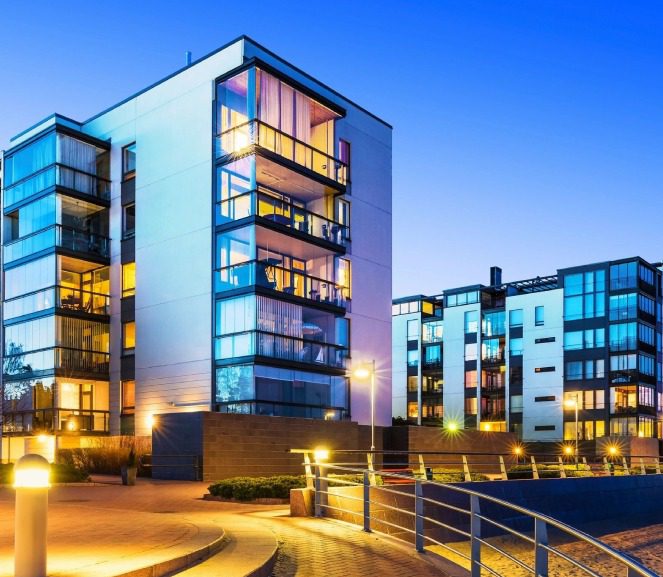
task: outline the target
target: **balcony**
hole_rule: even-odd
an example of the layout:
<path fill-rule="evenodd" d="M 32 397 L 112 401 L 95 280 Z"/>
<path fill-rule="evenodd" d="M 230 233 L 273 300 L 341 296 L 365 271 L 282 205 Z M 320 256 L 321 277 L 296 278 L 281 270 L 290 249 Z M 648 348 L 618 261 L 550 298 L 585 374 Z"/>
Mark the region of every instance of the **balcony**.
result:
<path fill-rule="evenodd" d="M 4 206 L 7 207 L 24 200 L 33 195 L 52 187 L 57 186 L 104 201 L 110 201 L 111 181 L 104 178 L 59 164 L 53 164 L 32 175 L 9 186 L 4 191 Z"/>
<path fill-rule="evenodd" d="M 307 210 L 289 201 L 282 200 L 262 191 L 258 190 L 245 193 L 217 203 L 216 212 L 216 221 L 217 225 L 253 216 L 257 216 L 263 219 L 324 241 L 343 247 L 347 247 L 349 239 L 349 227 L 341 224 L 316 213 Z"/>
<path fill-rule="evenodd" d="M 34 410 L 13 412 L 6 411 L 3 416 L 2 433 L 7 434 L 18 433 L 27 434 L 60 431 L 64 432 L 107 433 L 109 429 L 109 411 L 66 409 L 38 409 Z"/>
<path fill-rule="evenodd" d="M 505 362 L 505 355 L 503 349 L 497 352 L 487 352 L 482 355 L 482 363 L 491 364 L 500 364 Z"/>
<path fill-rule="evenodd" d="M 278 266 L 277 259 L 267 259 L 259 261 L 251 261 L 219 269 L 215 273 L 215 291 L 219 293 L 254 286 L 260 286 L 276 292 L 300 298 L 313 303 L 322 303 L 345 308 L 349 289 L 332 281 L 311 276 L 297 269 L 288 269 Z"/>
<path fill-rule="evenodd" d="M 249 356 L 259 356 L 320 366 L 341 369 L 345 367 L 345 359 L 347 355 L 347 348 L 339 345 L 270 333 L 263 331 L 249 331 L 215 338 L 215 359 L 223 360 Z"/>
<path fill-rule="evenodd" d="M 11 356 L 6 356 L 3 371 L 4 380 L 14 380 L 18 377 L 25 379 L 36 378 L 53 374 L 53 371 L 65 372 L 68 376 L 77 371 L 86 374 L 98 374 L 108 376 L 110 355 L 104 352 L 90 351 L 61 347 L 51 347 L 35 351 L 31 351 Z"/>
<path fill-rule="evenodd" d="M 335 182 L 342 185 L 347 185 L 348 169 L 346 164 L 322 151 L 279 130 L 258 120 L 253 120 L 225 131 L 216 137 L 217 157 L 221 157 L 233 154 L 242 154 L 250 151 L 251 147 L 255 146 L 278 155 L 294 163 Z"/>
<path fill-rule="evenodd" d="M 56 307 L 61 309 L 96 315 L 110 315 L 110 299 L 109 295 L 60 286 L 54 286 L 48 288 L 32 292 L 4 302 L 4 316 L 5 320 L 16 318 L 28 314 L 50 309 Z"/>
<path fill-rule="evenodd" d="M 110 258 L 110 243 L 107 237 L 97 234 L 61 225 L 53 225 L 47 228 L 18 239 L 8 242 L 3 248 L 4 260 L 6 264 L 56 246 L 77 252 L 104 258 Z"/>

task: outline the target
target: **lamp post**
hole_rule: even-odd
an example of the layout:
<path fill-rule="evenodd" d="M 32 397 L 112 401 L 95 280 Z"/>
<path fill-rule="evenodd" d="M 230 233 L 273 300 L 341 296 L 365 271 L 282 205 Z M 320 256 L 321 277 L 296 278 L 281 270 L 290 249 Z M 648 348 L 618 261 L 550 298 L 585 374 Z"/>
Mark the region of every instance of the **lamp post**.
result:
<path fill-rule="evenodd" d="M 375 362 L 374 358 L 371 362 L 370 369 L 367 367 L 367 363 L 360 367 L 354 371 L 354 376 L 361 379 L 364 379 L 370 376 L 370 388 L 371 410 L 371 451 L 375 451 L 375 381 L 376 375 Z"/>
<path fill-rule="evenodd" d="M 578 456 L 579 434 L 579 395 L 580 394 L 576 393 L 575 400 L 570 399 L 566 400 L 564 404 L 568 408 L 574 407 L 575 411 L 575 457 L 576 469 L 578 466 Z"/>
<path fill-rule="evenodd" d="M 47 551 L 46 547 L 49 476 L 50 466 L 47 460 L 39 454 L 26 454 L 17 461 L 14 470 L 14 486 L 16 490 L 15 515 L 15 577 L 46 577 Z"/>

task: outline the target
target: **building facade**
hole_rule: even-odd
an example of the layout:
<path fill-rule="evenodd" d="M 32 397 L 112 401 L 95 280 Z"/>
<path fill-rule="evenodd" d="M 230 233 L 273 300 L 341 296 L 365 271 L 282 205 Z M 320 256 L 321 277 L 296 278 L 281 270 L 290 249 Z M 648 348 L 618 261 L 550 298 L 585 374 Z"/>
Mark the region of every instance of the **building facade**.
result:
<path fill-rule="evenodd" d="M 391 300 L 391 126 L 246 37 L 242 37 L 82 123 L 55 114 L 12 139 L 3 161 L 3 331 L 2 430 L 5 437 L 50 432 L 61 434 L 148 434 L 154 414 L 199 410 L 370 422 L 370 386 L 352 377 L 351 366 L 377 360 L 377 424 L 391 422 L 391 364 L 389 304 Z"/>
<path fill-rule="evenodd" d="M 503 284 L 499 267 L 491 268 L 491 283 L 447 290 L 442 295 L 409 297 L 393 300 L 393 415 L 414 423 L 517 433 L 524 441 L 555 441 L 576 439 L 591 440 L 606 436 L 662 437 L 661 416 L 663 409 L 661 374 L 661 265 L 634 258 L 562 269 L 556 275 Z"/>

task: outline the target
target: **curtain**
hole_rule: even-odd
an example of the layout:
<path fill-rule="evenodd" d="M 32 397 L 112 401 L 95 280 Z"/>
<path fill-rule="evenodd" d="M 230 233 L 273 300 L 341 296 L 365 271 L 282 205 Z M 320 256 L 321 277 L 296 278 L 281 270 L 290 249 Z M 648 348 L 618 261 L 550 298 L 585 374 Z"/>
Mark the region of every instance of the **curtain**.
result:
<path fill-rule="evenodd" d="M 260 75 L 260 94 L 259 103 L 260 107 L 259 118 L 261 121 L 275 128 L 279 128 L 279 80 L 261 70 Z"/>
<path fill-rule="evenodd" d="M 296 138 L 304 143 L 309 144 L 311 140 L 311 103 L 309 98 L 299 92 L 296 92 L 295 106 L 296 108 Z"/>

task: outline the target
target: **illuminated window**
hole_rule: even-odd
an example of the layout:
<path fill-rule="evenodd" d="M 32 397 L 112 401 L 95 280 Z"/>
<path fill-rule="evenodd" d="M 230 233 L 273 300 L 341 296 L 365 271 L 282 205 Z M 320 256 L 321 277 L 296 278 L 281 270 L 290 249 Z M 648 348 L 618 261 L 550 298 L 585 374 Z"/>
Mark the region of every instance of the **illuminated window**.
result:
<path fill-rule="evenodd" d="M 126 380 L 121 382 L 121 414 L 133 414 L 135 410 L 135 380 Z"/>
<path fill-rule="evenodd" d="M 477 385 L 477 370 L 467 370 L 469 371 L 465 371 L 465 387 L 468 388 L 476 387 Z"/>
<path fill-rule="evenodd" d="M 466 398 L 465 401 L 465 414 L 468 415 L 476 415 L 477 413 L 477 399 L 478 398 L 475 397 L 471 398 Z"/>
<path fill-rule="evenodd" d="M 408 376 L 407 379 L 407 388 L 408 392 L 416 392 L 418 389 L 418 377 L 416 376 Z"/>
<path fill-rule="evenodd" d="M 409 402 L 408 405 L 408 418 L 415 419 L 418 417 L 418 406 L 417 402 Z"/>
<path fill-rule="evenodd" d="M 136 265 L 134 261 L 133 263 L 122 264 L 122 296 L 126 297 L 135 295 L 135 270 Z"/>
<path fill-rule="evenodd" d="M 132 321 L 124 323 L 123 324 L 122 340 L 123 350 L 126 353 L 133 353 L 135 346 L 135 321 Z"/>

